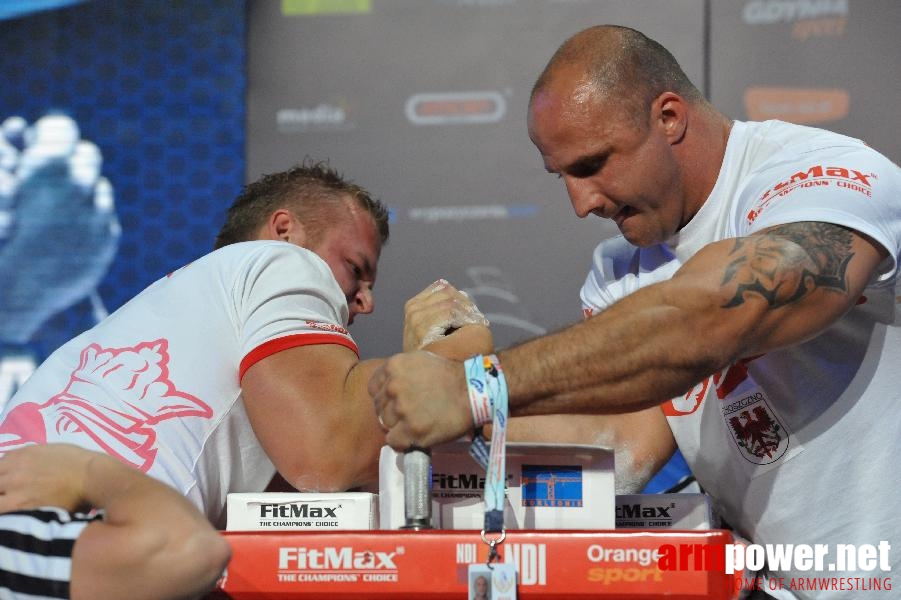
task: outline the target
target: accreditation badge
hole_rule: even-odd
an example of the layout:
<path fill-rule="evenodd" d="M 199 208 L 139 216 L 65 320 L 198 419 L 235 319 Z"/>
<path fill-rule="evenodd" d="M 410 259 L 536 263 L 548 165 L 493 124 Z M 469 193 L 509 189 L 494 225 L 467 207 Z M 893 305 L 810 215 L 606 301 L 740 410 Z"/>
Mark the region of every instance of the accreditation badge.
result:
<path fill-rule="evenodd" d="M 506 563 L 493 563 L 489 564 L 470 564 L 468 570 L 468 600 L 516 600 L 516 574 L 515 565 Z"/>

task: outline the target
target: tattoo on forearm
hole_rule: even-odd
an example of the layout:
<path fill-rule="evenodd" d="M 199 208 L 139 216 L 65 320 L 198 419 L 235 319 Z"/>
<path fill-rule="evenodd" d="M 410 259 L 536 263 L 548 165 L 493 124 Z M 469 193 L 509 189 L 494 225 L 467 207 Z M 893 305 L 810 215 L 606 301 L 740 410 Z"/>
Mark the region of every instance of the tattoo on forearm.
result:
<path fill-rule="evenodd" d="M 821 287 L 841 292 L 847 291 L 846 270 L 852 256 L 852 234 L 842 227 L 823 223 L 803 222 L 775 227 L 763 234 L 737 239 L 730 254 L 733 258 L 724 275 L 723 284 L 735 287 L 734 293 L 724 308 L 742 305 L 749 296 L 762 297 L 773 308 L 796 302 Z"/>

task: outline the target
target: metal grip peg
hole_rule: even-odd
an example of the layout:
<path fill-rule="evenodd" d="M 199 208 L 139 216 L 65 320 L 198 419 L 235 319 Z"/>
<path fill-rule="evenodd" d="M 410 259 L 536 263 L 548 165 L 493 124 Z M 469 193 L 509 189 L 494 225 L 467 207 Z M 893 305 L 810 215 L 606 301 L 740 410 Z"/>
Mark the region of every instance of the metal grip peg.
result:
<path fill-rule="evenodd" d="M 412 447 L 403 454 L 404 489 L 405 525 L 401 528 L 414 530 L 431 529 L 431 493 L 430 489 L 431 477 L 431 464 L 428 450 Z"/>

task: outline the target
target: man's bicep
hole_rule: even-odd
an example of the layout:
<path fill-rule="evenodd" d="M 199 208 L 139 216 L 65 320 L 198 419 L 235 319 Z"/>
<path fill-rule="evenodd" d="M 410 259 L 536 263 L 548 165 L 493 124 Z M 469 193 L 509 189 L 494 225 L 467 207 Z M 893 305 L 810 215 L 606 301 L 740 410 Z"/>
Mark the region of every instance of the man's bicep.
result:
<path fill-rule="evenodd" d="M 761 282 L 769 302 L 776 306 L 800 302 L 819 291 L 832 292 L 839 300 L 845 299 L 850 306 L 873 276 L 874 271 L 887 254 L 885 249 L 862 234 L 846 227 L 822 222 L 798 222 L 771 227 L 746 238 L 752 245 L 746 253 L 737 252 L 735 266 L 746 264 L 749 268 L 747 272 Z M 743 291 L 740 282 L 736 281 L 738 294 Z M 772 272 L 771 281 L 767 284 L 768 271 Z"/>
<path fill-rule="evenodd" d="M 347 347 L 336 344 L 317 344 L 290 348 L 263 358 L 247 369 L 241 382 L 246 412 L 256 435 L 266 453 L 286 480 L 296 487 L 299 474 L 316 473 L 323 453 L 327 451 L 328 433 L 339 426 L 344 388 L 348 374 L 358 362 L 356 354 Z"/>
<path fill-rule="evenodd" d="M 886 254 L 885 250 L 861 234 L 841 226 L 816 222 L 800 222 L 773 227 L 749 236 L 724 240 L 705 247 L 680 270 L 674 281 L 705 278 L 716 299 L 714 309 L 721 322 L 734 324 L 733 334 L 744 337 L 745 356 L 802 342 L 820 333 L 855 304 Z"/>

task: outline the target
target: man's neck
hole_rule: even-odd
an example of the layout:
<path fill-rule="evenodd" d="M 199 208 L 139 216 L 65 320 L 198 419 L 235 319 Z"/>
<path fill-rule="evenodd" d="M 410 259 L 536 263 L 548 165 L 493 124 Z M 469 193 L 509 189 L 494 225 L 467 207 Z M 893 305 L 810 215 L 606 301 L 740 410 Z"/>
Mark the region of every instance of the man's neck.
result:
<path fill-rule="evenodd" d="M 719 176 L 733 122 L 708 104 L 698 106 L 692 113 L 692 119 L 682 156 L 682 172 L 685 203 L 685 224 L 689 221 L 700 209 L 711 193 Z"/>

